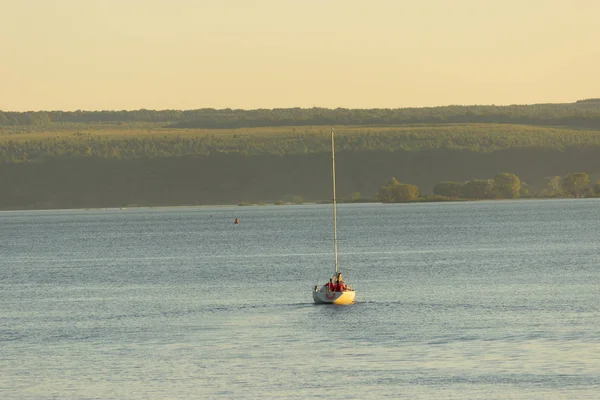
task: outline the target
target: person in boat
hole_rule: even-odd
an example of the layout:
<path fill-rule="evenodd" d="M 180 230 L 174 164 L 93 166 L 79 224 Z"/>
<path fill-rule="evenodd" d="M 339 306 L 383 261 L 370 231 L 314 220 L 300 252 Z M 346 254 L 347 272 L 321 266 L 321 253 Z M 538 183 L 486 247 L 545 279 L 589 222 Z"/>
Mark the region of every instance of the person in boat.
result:
<path fill-rule="evenodd" d="M 345 291 L 347 287 L 346 287 L 345 283 L 342 278 L 342 274 L 340 273 L 338 273 L 337 278 L 337 283 L 335 286 L 335 291 L 337 292 L 341 292 Z"/>
<path fill-rule="evenodd" d="M 329 281 L 323 285 L 323 289 L 324 287 L 326 291 L 331 292 L 335 291 L 336 286 L 335 282 L 334 284 L 331 277 Z"/>
<path fill-rule="evenodd" d="M 327 284 L 329 293 L 330 292 L 332 292 L 336 291 L 336 286 L 333 282 L 332 278 L 331 277 L 328 284 Z"/>

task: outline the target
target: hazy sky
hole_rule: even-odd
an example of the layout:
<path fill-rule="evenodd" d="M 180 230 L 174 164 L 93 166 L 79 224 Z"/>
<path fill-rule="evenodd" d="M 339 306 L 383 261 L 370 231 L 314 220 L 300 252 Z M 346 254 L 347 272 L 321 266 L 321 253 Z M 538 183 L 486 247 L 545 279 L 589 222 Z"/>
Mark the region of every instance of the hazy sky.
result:
<path fill-rule="evenodd" d="M 154 109 L 320 107 L 381 108 L 459 104 L 514 104 L 570 101 L 600 96 L 600 0 L 163 0 L 0 0 L 0 111 L 42 110 Z"/>

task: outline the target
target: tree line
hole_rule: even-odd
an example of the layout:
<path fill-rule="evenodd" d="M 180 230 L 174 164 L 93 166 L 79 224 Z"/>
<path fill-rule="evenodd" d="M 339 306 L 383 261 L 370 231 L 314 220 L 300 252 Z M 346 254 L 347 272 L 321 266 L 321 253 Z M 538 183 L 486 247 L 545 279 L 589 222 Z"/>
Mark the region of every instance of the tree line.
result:
<path fill-rule="evenodd" d="M 530 193 L 530 186 L 521 180 L 517 175 L 510 173 L 499 173 L 493 179 L 477 180 L 472 180 L 464 182 L 445 181 L 437 183 L 433 188 L 433 196 L 423 198 L 419 189 L 416 185 L 401 183 L 394 176 L 385 184 L 381 186 L 375 197 L 376 200 L 385 203 L 412 202 L 424 199 L 428 200 L 491 199 L 511 199 L 533 197 L 539 198 L 558 197 L 600 197 L 600 180 L 596 180 L 595 184 L 590 184 L 589 176 L 586 172 L 568 173 L 564 176 L 551 176 L 544 179 L 545 185 L 538 193 Z"/>
<path fill-rule="evenodd" d="M 7 133 L 0 134 L 0 163 L 42 162 L 56 158 L 87 158 L 128 159 L 235 153 L 245 156 L 326 153 L 330 151 L 329 129 L 324 127 L 289 127 L 279 128 L 270 127 L 227 130 L 223 129 L 187 131 L 162 129 L 148 130 L 84 130 L 78 131 Z M 563 150 L 572 147 L 600 147 L 600 130 L 581 130 L 569 128 L 492 124 L 449 124 L 445 125 L 428 125 L 385 127 L 336 126 L 336 149 L 343 152 L 402 151 L 429 151 L 437 149 L 451 149 L 476 152 L 493 152 L 499 150 L 521 148 L 537 148 Z"/>
<path fill-rule="evenodd" d="M 386 125 L 456 123 L 502 123 L 553 126 L 566 126 L 584 128 L 600 128 L 600 99 L 586 99 L 572 103 L 550 104 L 514 105 L 503 106 L 487 105 L 424 107 L 420 108 L 354 109 L 339 108 L 333 109 L 316 107 L 310 108 L 286 108 L 246 110 L 238 109 L 217 109 L 207 108 L 191 110 L 153 110 L 87 111 L 83 110 L 71 111 L 42 111 L 14 112 L 0 111 L 0 126 L 45 126 L 72 123 L 101 123 L 114 124 L 138 122 L 155 123 L 174 128 L 231 128 L 277 126 L 338 125 Z"/>

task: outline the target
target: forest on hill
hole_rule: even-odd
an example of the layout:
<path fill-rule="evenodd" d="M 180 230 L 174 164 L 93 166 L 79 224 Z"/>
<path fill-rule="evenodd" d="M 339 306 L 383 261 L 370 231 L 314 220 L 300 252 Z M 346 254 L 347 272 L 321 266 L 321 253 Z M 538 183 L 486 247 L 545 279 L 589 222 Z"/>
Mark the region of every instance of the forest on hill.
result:
<path fill-rule="evenodd" d="M 244 127 L 330 125 L 394 125 L 423 123 L 427 124 L 448 123 L 502 123 L 593 128 L 600 129 L 600 99 L 586 99 L 571 103 L 498 106 L 492 105 L 452 106 L 415 108 L 379 109 L 347 109 L 343 108 L 331 109 L 317 107 L 304 109 L 300 108 L 260 109 L 251 110 L 231 109 L 166 110 L 102 111 L 58 111 L 0 112 L 0 126 L 35 126 L 42 127 L 54 124 L 84 123 L 157 123 L 164 127 L 185 128 L 240 128 Z"/>
<path fill-rule="evenodd" d="M 556 183 L 573 173 L 589 173 L 589 190 L 581 193 L 593 194 L 593 184 L 600 176 L 600 125 L 595 125 L 600 117 L 600 99 L 591 99 L 573 103 L 498 107 L 490 106 L 440 107 L 420 109 L 358 110 L 335 109 L 214 110 L 170 111 L 57 111 L 22 113 L 0 112 L 0 209 L 110 207 L 140 205 L 225 204 L 289 201 L 325 201 L 330 198 L 330 124 L 335 121 L 339 198 L 376 201 L 382 187 L 394 177 L 403 184 L 414 185 L 423 196 L 432 195 L 441 182 L 457 182 L 469 192 L 472 180 L 485 189 L 485 182 L 502 173 L 516 174 L 531 196 L 549 194 L 548 182 L 554 182 L 553 196 L 562 193 Z"/>
<path fill-rule="evenodd" d="M 330 149 L 330 127 L 316 126 L 277 127 L 226 129 L 182 129 L 128 126 L 118 128 L 93 125 L 86 125 L 77 130 L 68 128 L 52 131 L 0 131 L 0 163 L 8 164 L 17 163 L 42 162 L 54 159 L 83 158 L 97 157 L 111 159 L 127 159 L 202 155 L 206 156 L 223 153 L 247 156 L 270 155 L 286 156 L 291 155 L 328 153 Z M 488 153 L 500 150 L 522 148 L 539 148 L 561 150 L 571 147 L 589 147 L 600 146 L 600 130 L 505 124 L 416 124 L 396 126 L 336 126 L 336 149 L 343 152 L 363 152 L 384 151 L 389 152 L 446 149 Z"/>

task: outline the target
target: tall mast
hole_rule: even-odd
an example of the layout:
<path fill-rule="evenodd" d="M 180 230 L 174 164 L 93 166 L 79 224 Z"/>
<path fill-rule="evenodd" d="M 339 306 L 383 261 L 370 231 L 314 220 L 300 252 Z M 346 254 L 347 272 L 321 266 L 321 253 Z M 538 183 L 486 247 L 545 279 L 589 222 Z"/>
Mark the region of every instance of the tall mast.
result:
<path fill-rule="evenodd" d="M 333 196 L 333 217 L 334 239 L 334 259 L 335 273 L 338 274 L 338 262 L 337 239 L 337 223 L 336 200 L 336 185 L 335 178 L 336 180 L 335 165 L 334 137 L 334 131 L 332 126 L 331 131 L 331 142 L 332 164 L 332 174 Z"/>

